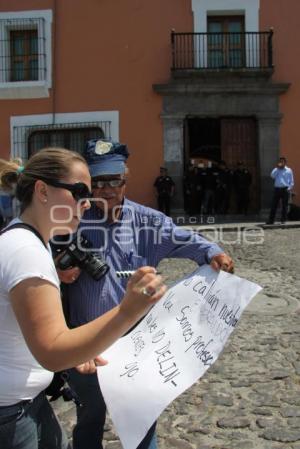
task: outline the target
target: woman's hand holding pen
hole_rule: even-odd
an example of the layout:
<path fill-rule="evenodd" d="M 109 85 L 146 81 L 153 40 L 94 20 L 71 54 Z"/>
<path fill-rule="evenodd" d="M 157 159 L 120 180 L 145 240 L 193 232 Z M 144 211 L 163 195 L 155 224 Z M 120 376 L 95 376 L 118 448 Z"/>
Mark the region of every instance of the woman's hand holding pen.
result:
<path fill-rule="evenodd" d="M 162 277 L 156 273 L 156 269 L 152 267 L 147 266 L 137 269 L 129 279 L 125 295 L 120 305 L 120 312 L 127 316 L 129 319 L 136 320 L 144 316 L 157 301 L 163 296 L 167 289 L 166 285 L 164 285 Z"/>
<path fill-rule="evenodd" d="M 148 311 L 163 295 L 166 292 L 167 288 L 163 283 L 162 277 L 157 274 L 155 268 L 151 267 L 141 267 L 131 274 L 127 287 L 126 292 L 119 309 L 124 318 L 134 323 L 145 315 Z M 103 366 L 108 363 L 107 361 L 100 356 L 75 367 L 82 374 L 90 374 L 97 371 L 97 366 Z"/>

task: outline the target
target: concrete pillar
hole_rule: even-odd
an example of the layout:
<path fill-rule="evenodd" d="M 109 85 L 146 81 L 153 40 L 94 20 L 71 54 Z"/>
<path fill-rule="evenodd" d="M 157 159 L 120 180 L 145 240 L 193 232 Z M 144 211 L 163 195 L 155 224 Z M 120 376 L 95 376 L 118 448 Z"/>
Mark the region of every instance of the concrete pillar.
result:
<path fill-rule="evenodd" d="M 269 209 L 273 191 L 273 182 L 270 176 L 271 171 L 275 166 L 280 153 L 280 129 L 281 115 L 279 114 L 269 116 L 258 116 L 258 138 L 259 160 L 261 179 L 261 209 L 264 210 Z"/>

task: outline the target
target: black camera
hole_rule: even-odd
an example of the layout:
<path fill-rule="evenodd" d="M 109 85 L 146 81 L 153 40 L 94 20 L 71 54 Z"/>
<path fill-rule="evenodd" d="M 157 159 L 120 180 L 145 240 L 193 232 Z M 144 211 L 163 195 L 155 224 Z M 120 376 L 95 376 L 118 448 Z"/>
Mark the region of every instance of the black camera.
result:
<path fill-rule="evenodd" d="M 57 263 L 57 267 L 62 270 L 65 270 L 71 267 L 77 266 L 81 269 L 86 271 L 93 279 L 97 281 L 101 279 L 109 270 L 109 266 L 97 255 L 88 249 L 92 247 L 88 239 L 81 234 L 80 236 L 76 236 L 74 240 L 67 246 L 64 244 L 59 246 L 59 248 L 56 248 L 56 253 L 64 252 L 63 256 L 59 259 Z"/>

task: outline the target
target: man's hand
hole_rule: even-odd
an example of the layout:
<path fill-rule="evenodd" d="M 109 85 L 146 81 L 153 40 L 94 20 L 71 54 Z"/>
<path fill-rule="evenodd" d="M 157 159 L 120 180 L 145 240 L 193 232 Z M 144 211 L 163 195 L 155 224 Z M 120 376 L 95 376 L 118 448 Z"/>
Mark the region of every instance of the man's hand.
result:
<path fill-rule="evenodd" d="M 95 358 L 94 359 L 79 365 L 75 367 L 78 372 L 82 374 L 92 374 L 96 372 L 98 366 L 103 366 L 107 364 L 109 362 L 100 356 L 99 356 Z"/>
<path fill-rule="evenodd" d="M 211 259 L 210 265 L 214 270 L 218 271 L 221 269 L 224 271 L 231 273 L 234 273 L 234 265 L 233 261 L 230 256 L 229 257 L 226 253 L 222 253 L 215 256 Z"/>
<path fill-rule="evenodd" d="M 55 264 L 57 273 L 60 281 L 66 284 L 70 284 L 77 280 L 77 278 L 80 276 L 81 270 L 78 266 L 71 267 L 65 270 L 62 270 L 58 268 L 58 263 L 60 259 L 64 256 L 65 252 L 61 252 L 54 260 Z"/>
<path fill-rule="evenodd" d="M 70 284 L 77 280 L 81 272 L 80 268 L 76 267 L 72 267 L 70 268 L 65 270 L 61 270 L 57 268 L 56 268 L 60 281 L 67 284 Z"/>

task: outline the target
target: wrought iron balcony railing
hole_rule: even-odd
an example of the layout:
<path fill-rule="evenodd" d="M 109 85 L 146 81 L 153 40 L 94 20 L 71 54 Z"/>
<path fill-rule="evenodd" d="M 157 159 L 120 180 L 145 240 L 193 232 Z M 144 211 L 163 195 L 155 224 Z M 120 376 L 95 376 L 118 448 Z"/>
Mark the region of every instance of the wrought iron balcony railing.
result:
<path fill-rule="evenodd" d="M 172 70 L 202 70 L 225 69 L 267 69 L 273 67 L 272 52 L 272 42 L 273 30 L 266 32 L 231 32 L 221 33 L 217 32 L 203 33 L 177 33 L 172 31 L 171 35 L 172 53 Z"/>

